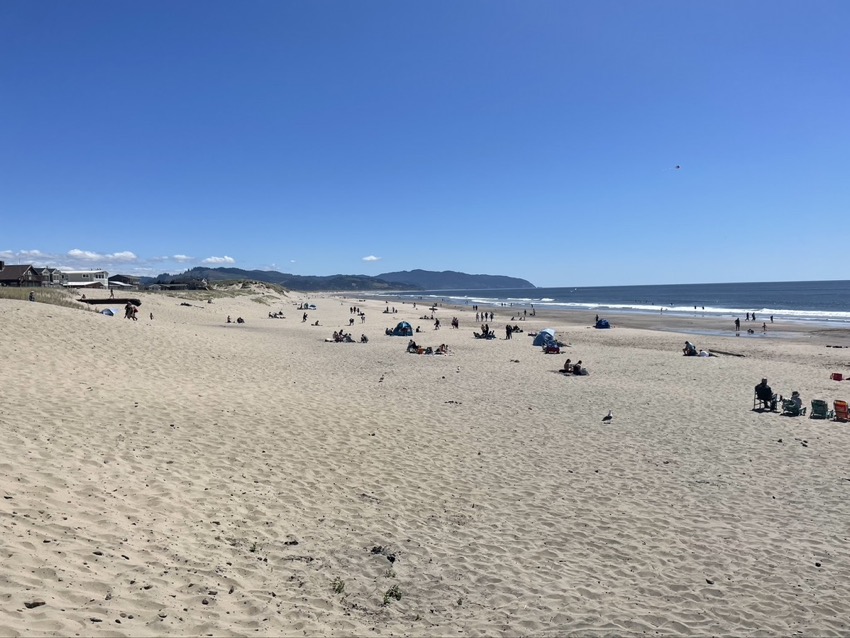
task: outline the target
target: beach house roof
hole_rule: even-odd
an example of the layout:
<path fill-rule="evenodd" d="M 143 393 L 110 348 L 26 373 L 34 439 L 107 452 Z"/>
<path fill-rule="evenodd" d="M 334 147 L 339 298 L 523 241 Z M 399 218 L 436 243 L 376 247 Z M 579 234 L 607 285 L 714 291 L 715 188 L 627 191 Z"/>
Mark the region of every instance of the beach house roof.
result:
<path fill-rule="evenodd" d="M 6 265 L 0 274 L 0 283 L 11 286 L 30 285 L 40 285 L 42 280 L 41 276 L 36 269 L 35 270 L 31 264 L 25 265 Z"/>

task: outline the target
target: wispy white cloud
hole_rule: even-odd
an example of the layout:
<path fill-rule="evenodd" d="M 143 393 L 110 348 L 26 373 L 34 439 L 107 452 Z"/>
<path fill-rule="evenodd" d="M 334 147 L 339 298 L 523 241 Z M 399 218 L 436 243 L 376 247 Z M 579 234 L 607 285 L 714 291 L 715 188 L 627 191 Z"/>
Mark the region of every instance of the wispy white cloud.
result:
<path fill-rule="evenodd" d="M 202 260 L 202 263 L 209 264 L 233 264 L 237 261 L 233 258 L 227 255 L 220 257 L 213 256 Z"/>
<path fill-rule="evenodd" d="M 193 260 L 193 258 L 189 256 L 180 254 L 176 254 L 178 255 L 174 255 L 170 258 L 177 263 L 184 263 L 189 262 Z"/>
<path fill-rule="evenodd" d="M 371 255 L 362 258 L 362 261 L 367 262 L 376 262 L 381 260 L 381 257 L 373 256 L 375 255 Z"/>
<path fill-rule="evenodd" d="M 55 256 L 36 249 L 32 250 L 21 250 L 17 251 L 9 250 L 0 251 L 0 258 L 4 259 L 4 260 L 17 259 L 28 261 L 41 261 L 53 259 Z"/>
<path fill-rule="evenodd" d="M 103 254 L 90 251 L 86 251 L 78 249 L 73 249 L 67 252 L 67 257 L 74 260 L 88 262 L 111 262 L 128 263 L 138 261 L 137 255 L 130 251 L 122 251 L 114 253 L 109 253 Z"/>
<path fill-rule="evenodd" d="M 32 250 L 23 250 L 19 252 L 19 256 L 33 259 L 48 259 L 54 257 L 37 249 Z"/>

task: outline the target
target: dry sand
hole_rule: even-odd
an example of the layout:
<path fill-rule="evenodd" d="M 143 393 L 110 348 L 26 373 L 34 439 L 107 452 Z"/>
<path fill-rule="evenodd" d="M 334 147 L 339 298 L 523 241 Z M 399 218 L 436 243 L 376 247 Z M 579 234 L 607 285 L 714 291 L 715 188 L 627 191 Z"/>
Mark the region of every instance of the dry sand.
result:
<path fill-rule="evenodd" d="M 214 303 L 144 292 L 138 322 L 44 304 L 0 300 L 0 635 L 626 635 L 848 635 L 850 631 L 850 425 L 751 412 L 753 387 L 764 375 L 779 394 L 799 390 L 805 400 L 850 398 L 850 383 L 830 381 L 830 372 L 849 372 L 850 350 L 825 347 L 826 343 L 848 345 L 846 335 L 801 333 L 789 338 L 693 337 L 698 346 L 746 355 L 697 358 L 680 356 L 684 335 L 634 327 L 624 318 L 609 332 L 586 328 L 591 317 L 537 316 L 519 324 L 527 332 L 552 325 L 571 346 L 560 356 L 543 355 L 524 332 L 504 341 L 505 312 L 495 309 L 498 341 L 474 340 L 474 311 L 440 308 L 441 331 L 419 317 L 427 310 L 397 303 L 398 314 L 383 314 L 384 302 L 309 296 L 318 307 L 303 324 L 297 292 L 283 299 L 259 289 L 252 295 L 216 299 Z M 384 336 L 384 329 L 402 319 L 423 327 L 417 343 L 450 346 L 451 356 L 407 355 L 405 338 Z M 349 331 L 369 336 L 369 344 L 325 343 L 334 329 L 347 328 L 351 304 L 367 312 Z M 567 357 L 583 360 L 592 375 L 578 378 L 555 373 Z M 663 323 L 659 317 L 645 327 L 699 328 Z M 245 317 L 245 325 L 224 324 L 226 315 Z M 287 319 L 268 319 L 268 312 L 282 309 Z M 615 412 L 611 425 L 600 421 L 610 408 Z M 460 318 L 460 330 L 448 327 L 452 315 Z"/>

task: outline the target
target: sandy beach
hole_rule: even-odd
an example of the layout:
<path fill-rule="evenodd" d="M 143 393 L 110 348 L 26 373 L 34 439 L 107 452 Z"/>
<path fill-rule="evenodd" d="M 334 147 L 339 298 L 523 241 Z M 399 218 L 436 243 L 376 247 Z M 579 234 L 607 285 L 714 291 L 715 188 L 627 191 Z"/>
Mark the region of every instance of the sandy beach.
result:
<path fill-rule="evenodd" d="M 437 331 L 426 308 L 375 300 L 291 292 L 284 296 L 259 286 L 207 302 L 203 293 L 133 293 L 142 300 L 137 322 L 49 304 L 0 299 L 0 437 L 0 635 L 90 636 L 229 635 L 846 635 L 850 632 L 850 424 L 752 411 L 753 387 L 764 376 L 780 395 L 798 390 L 810 410 L 811 399 L 850 400 L 850 383 L 830 380 L 831 372 L 850 373 L 850 337 L 838 331 L 771 325 L 781 336 L 734 337 L 728 326 L 694 318 L 616 317 L 611 330 L 594 330 L 591 315 L 541 314 L 516 323 L 525 331 L 504 339 L 511 309 L 493 308 L 497 340 L 474 340 L 479 324 L 472 309 L 439 307 Z M 402 319 L 423 330 L 413 338 L 423 346 L 449 345 L 447 357 L 407 354 L 407 339 L 383 334 Z M 551 326 L 568 345 L 560 355 L 544 355 L 527 334 Z M 583 361 L 591 375 L 577 378 L 557 373 L 567 357 Z M 681 356 L 685 339 L 724 355 L 706 358 Z M 369 343 L 326 343 L 340 328 Z M 315 303 L 305 322 L 297 305 Z M 365 322 L 349 312 L 353 305 L 364 310 Z"/>

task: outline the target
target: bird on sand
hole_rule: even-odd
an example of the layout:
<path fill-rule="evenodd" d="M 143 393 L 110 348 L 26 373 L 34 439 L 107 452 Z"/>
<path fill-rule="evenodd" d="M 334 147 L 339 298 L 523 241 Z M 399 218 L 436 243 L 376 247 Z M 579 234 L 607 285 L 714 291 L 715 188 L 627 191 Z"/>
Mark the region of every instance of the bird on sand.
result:
<path fill-rule="evenodd" d="M 608 414 L 604 417 L 603 417 L 602 421 L 605 423 L 610 423 L 613 419 L 613 411 L 609 410 Z"/>

